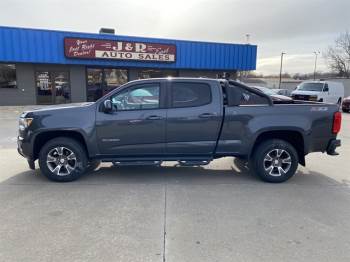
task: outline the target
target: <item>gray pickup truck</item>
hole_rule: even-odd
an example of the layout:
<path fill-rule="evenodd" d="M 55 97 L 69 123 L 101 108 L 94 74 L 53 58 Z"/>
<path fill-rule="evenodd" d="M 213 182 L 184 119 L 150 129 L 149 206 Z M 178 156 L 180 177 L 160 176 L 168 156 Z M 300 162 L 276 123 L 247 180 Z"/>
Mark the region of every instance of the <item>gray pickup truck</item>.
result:
<path fill-rule="evenodd" d="M 38 159 L 41 172 L 53 181 L 73 181 L 89 170 L 95 169 L 101 162 L 111 162 L 117 165 L 148 164 L 159 165 L 164 161 L 178 161 L 179 165 L 192 166 L 205 165 L 217 158 L 231 156 L 243 159 L 251 165 L 252 169 L 262 180 L 270 182 L 283 182 L 294 175 L 299 164 L 305 165 L 305 155 L 312 152 L 326 152 L 330 155 L 336 155 L 335 148 L 341 145 L 337 137 L 341 123 L 341 114 L 337 105 L 303 101 L 274 101 L 266 94 L 237 82 L 217 79 L 195 78 L 163 78 L 132 81 L 111 92 L 95 102 L 51 107 L 25 112 L 20 116 L 18 142 L 18 152 L 28 160 L 30 168 L 35 169 L 34 161 Z"/>

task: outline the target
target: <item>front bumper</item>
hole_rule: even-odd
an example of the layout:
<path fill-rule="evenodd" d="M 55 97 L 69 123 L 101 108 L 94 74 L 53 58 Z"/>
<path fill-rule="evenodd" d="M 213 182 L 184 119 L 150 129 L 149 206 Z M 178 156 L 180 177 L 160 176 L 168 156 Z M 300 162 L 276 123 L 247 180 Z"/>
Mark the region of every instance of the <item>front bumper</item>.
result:
<path fill-rule="evenodd" d="M 33 158 L 32 151 L 32 147 L 31 143 L 27 140 L 20 136 L 18 136 L 17 139 L 17 150 L 20 155 L 26 158 Z"/>
<path fill-rule="evenodd" d="M 312 101 L 316 102 L 319 101 L 318 97 L 314 95 L 301 95 L 295 94 L 297 95 L 292 95 L 292 99 L 295 100 L 308 101 Z"/>
<path fill-rule="evenodd" d="M 32 152 L 30 143 L 25 141 L 21 136 L 18 136 L 17 139 L 17 150 L 19 154 L 27 159 L 28 164 L 31 169 L 35 169 L 35 166 L 33 157 L 31 153 Z"/>
<path fill-rule="evenodd" d="M 20 155 L 24 157 L 26 157 L 24 154 L 23 149 L 23 145 L 22 147 L 23 143 L 23 138 L 19 136 L 17 138 L 17 150 Z"/>
<path fill-rule="evenodd" d="M 341 146 L 341 140 L 337 139 L 331 139 L 327 147 L 327 154 L 330 155 L 338 155 L 340 154 L 335 151 L 336 149 L 336 148 Z"/>

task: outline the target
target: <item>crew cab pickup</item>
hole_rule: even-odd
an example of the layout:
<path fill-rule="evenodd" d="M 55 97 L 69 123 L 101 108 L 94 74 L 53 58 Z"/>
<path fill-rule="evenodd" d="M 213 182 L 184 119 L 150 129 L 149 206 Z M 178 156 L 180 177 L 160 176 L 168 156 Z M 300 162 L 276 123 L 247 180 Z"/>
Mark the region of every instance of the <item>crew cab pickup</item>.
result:
<path fill-rule="evenodd" d="M 269 96 L 258 90 L 230 80 L 199 78 L 160 78 L 132 81 L 109 93 L 94 103 L 71 104 L 60 106 L 54 106 L 22 113 L 19 123 L 18 152 L 28 160 L 30 168 L 35 169 L 34 161 L 38 160 L 41 172 L 50 179 L 56 181 L 73 181 L 89 170 L 95 169 L 101 162 L 111 162 L 117 165 L 148 164 L 160 165 L 164 161 L 178 161 L 180 165 L 198 166 L 207 164 L 214 159 L 230 156 L 244 159 L 251 165 L 252 169 L 262 180 L 270 182 L 283 182 L 294 175 L 299 164 L 305 165 L 305 155 L 314 152 L 326 152 L 330 155 L 336 155 L 335 148 L 341 145 L 337 137 L 341 123 L 341 115 L 338 105 L 307 101 L 295 101 L 284 104 L 280 101 L 275 104 Z"/>

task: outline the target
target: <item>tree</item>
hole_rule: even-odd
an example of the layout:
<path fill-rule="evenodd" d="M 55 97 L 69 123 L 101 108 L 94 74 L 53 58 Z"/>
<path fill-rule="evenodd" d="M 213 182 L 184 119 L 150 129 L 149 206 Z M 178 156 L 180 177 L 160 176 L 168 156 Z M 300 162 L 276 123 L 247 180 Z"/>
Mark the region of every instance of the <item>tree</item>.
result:
<path fill-rule="evenodd" d="M 329 46 L 325 53 L 325 57 L 328 65 L 330 69 L 338 74 L 339 76 L 349 78 L 350 76 L 350 35 L 349 31 L 346 31 L 346 32 L 340 35 L 335 41 L 335 42 L 334 46 Z"/>

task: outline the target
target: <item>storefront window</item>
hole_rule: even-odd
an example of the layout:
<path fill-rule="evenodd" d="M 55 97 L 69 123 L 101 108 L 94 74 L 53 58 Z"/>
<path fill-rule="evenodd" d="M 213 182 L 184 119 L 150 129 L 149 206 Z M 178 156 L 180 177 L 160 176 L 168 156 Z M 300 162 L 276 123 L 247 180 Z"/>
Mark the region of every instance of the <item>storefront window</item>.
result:
<path fill-rule="evenodd" d="M 128 80 L 127 70 L 113 69 L 104 69 L 105 81 L 105 87 L 107 93 L 123 84 L 125 84 Z"/>
<path fill-rule="evenodd" d="M 124 69 L 104 68 L 87 68 L 87 101 L 95 101 L 104 95 L 116 88 L 124 84 L 128 81 L 128 71 Z"/>
<path fill-rule="evenodd" d="M 61 104 L 70 102 L 70 91 L 69 76 L 68 72 L 60 72 L 44 71 L 36 72 L 37 101 L 38 104 Z"/>
<path fill-rule="evenodd" d="M 161 70 L 149 69 L 139 70 L 138 77 L 140 79 L 156 78 L 167 77 L 176 77 L 178 76 L 178 72 L 175 70 Z"/>
<path fill-rule="evenodd" d="M 0 88 L 17 88 L 16 73 L 16 69 L 14 64 L 0 64 Z"/>

